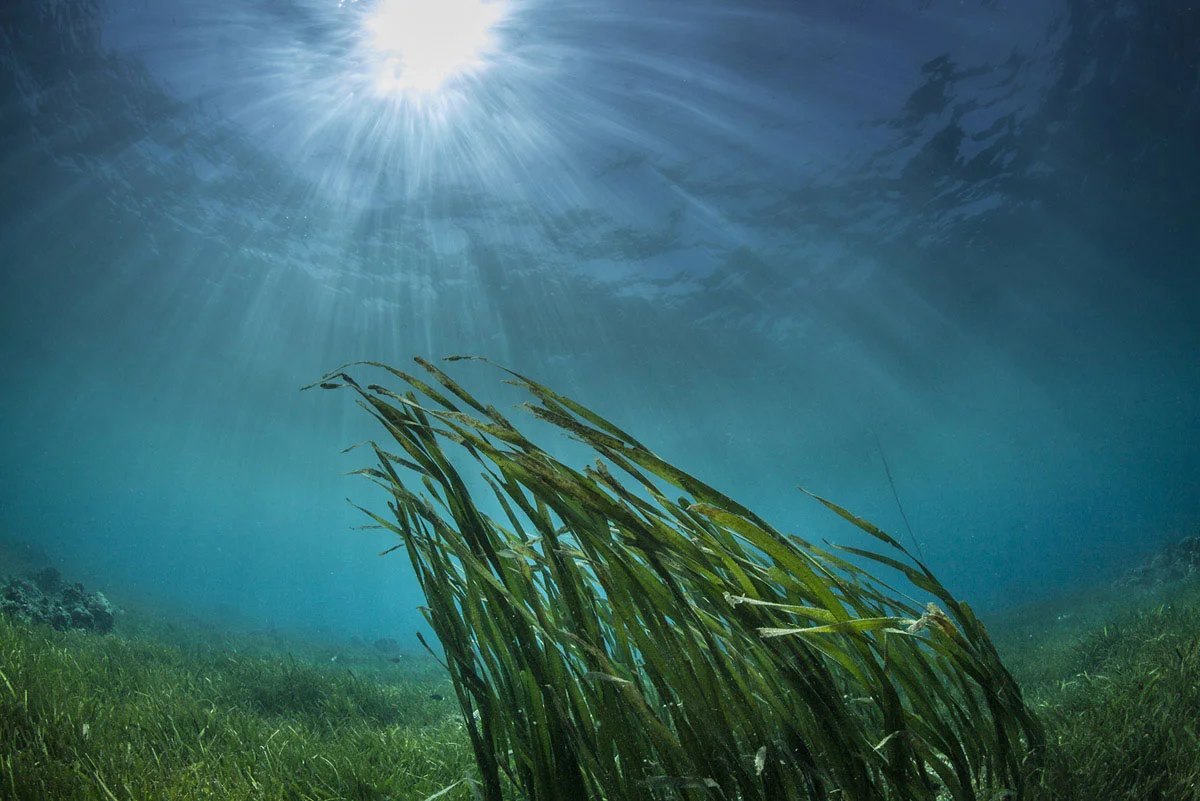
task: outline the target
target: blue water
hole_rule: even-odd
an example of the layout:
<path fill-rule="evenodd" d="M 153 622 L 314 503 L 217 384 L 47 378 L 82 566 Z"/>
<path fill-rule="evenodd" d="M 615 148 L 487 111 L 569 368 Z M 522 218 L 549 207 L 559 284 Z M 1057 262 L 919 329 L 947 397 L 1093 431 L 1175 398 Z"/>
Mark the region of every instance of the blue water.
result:
<path fill-rule="evenodd" d="M 345 393 L 297 391 L 339 363 L 366 358 L 398 364 L 462 352 L 488 356 L 587 403 L 675 462 L 807 539 L 841 541 L 851 533 L 794 487 L 803 484 L 910 540 L 884 471 L 882 448 L 918 545 L 934 570 L 962 597 L 992 611 L 1107 582 L 1162 542 L 1196 530 L 1200 506 L 1200 8 L 1166 0 L 1126 1 L 513 0 L 499 11 L 482 54 L 435 89 L 404 88 L 379 78 L 389 51 L 368 33 L 377 14 L 405 15 L 402 1 L 220 0 L 149 4 L 127 0 L 11 0 L 0 18 L 0 537 L 124 603 L 239 624 L 413 639 L 420 595 L 402 554 L 375 556 L 391 543 L 343 499 L 383 509 L 383 498 L 349 472 L 368 460 L 339 449 L 379 433 Z M 488 370 L 459 364 L 453 375 L 501 406 L 518 401 Z"/>

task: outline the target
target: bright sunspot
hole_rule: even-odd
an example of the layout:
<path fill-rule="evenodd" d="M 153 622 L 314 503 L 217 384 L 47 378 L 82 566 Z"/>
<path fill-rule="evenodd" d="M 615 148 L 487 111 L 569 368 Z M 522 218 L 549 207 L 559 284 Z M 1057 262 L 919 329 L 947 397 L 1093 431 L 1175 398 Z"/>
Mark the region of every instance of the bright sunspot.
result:
<path fill-rule="evenodd" d="M 378 60 L 377 87 L 382 93 L 400 95 L 407 93 L 432 94 L 452 79 L 480 71 L 497 49 L 496 28 L 508 11 L 508 0 L 381 0 L 365 22 L 368 41 Z"/>

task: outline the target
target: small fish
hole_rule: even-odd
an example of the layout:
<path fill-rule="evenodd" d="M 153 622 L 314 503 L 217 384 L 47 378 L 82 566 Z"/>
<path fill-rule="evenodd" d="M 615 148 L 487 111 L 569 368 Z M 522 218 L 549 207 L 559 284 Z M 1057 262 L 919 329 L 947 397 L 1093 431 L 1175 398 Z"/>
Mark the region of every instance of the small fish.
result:
<path fill-rule="evenodd" d="M 439 693 L 430 693 L 429 698 L 436 701 L 445 701 L 445 696 Z"/>

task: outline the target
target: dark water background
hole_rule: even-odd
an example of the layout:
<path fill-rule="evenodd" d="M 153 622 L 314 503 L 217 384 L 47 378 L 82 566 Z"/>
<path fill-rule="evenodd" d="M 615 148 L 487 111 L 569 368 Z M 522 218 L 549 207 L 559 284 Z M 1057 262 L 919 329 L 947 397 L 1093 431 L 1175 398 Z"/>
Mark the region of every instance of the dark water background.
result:
<path fill-rule="evenodd" d="M 918 540 L 931 565 L 961 596 L 993 610 L 1110 579 L 1162 541 L 1195 530 L 1200 512 L 1200 6 L 1176 1 L 710 0 L 528 0 L 509 17 L 497 65 L 418 114 L 366 92 L 354 32 L 370 4 L 275 0 L 158 3 L 9 0 L 0 19 L 0 530 L 113 596 L 250 624 L 409 638 L 420 596 L 402 558 L 377 559 L 387 537 L 348 530 L 363 520 L 342 498 L 377 504 L 380 497 L 342 473 L 363 463 L 337 451 L 376 432 L 345 394 L 296 391 L 346 360 L 485 354 L 588 403 L 681 465 L 810 540 L 849 534 L 793 489 L 803 483 L 906 537 L 876 446 L 881 443 Z M 454 373 L 499 404 L 515 402 L 485 370 Z"/>

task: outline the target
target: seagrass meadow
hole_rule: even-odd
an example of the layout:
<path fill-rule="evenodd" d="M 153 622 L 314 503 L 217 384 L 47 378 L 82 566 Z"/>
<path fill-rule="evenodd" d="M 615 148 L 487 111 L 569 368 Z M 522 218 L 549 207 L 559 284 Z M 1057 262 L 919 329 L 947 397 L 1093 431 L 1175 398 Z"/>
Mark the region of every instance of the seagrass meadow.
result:
<path fill-rule="evenodd" d="M 225 631 L 133 612 L 110 635 L 65 632 L 0 616 L 0 797 L 14 801 L 62 799 L 471 799 L 525 801 L 560 799 L 1185 799 L 1197 797 L 1200 693 L 1200 588 L 1194 578 L 1151 590 L 1010 611 L 995 624 L 999 650 L 976 615 L 895 539 L 827 499 L 810 496 L 875 542 L 875 548 L 823 546 L 778 531 L 754 512 L 670 463 L 589 409 L 526 377 L 490 364 L 476 364 L 528 393 L 521 414 L 590 448 L 595 460 L 580 470 L 562 463 L 434 364 L 418 358 L 421 376 L 376 363 L 353 363 L 327 374 L 314 387 L 351 391 L 387 436 L 351 447 L 370 452 L 376 464 L 355 471 L 383 488 L 389 510 L 360 507 L 376 526 L 392 532 L 425 592 L 424 614 L 441 645 L 420 640 L 428 652 L 383 660 L 369 648 Z M 391 386 L 362 380 L 369 371 Z"/>
<path fill-rule="evenodd" d="M 267 638 L 145 617 L 130 611 L 113 634 L 97 637 L 20 624 L 0 616 L 0 797 L 16 801 L 237 799 L 380 801 L 477 798 L 473 783 L 478 775 L 461 715 L 447 711 L 446 673 L 431 661 L 384 671 L 370 655 L 293 638 Z M 1098 612 L 1094 598 L 1021 612 L 992 626 L 998 645 L 1048 735 L 1042 768 L 1026 788 L 1030 799 L 1077 801 L 1096 799 L 1193 799 L 1200 776 L 1200 743 L 1195 726 L 1200 657 L 1194 621 L 1200 616 L 1200 584 L 1192 582 L 1127 599 Z M 520 799 L 514 787 L 505 785 L 505 798 Z"/>

